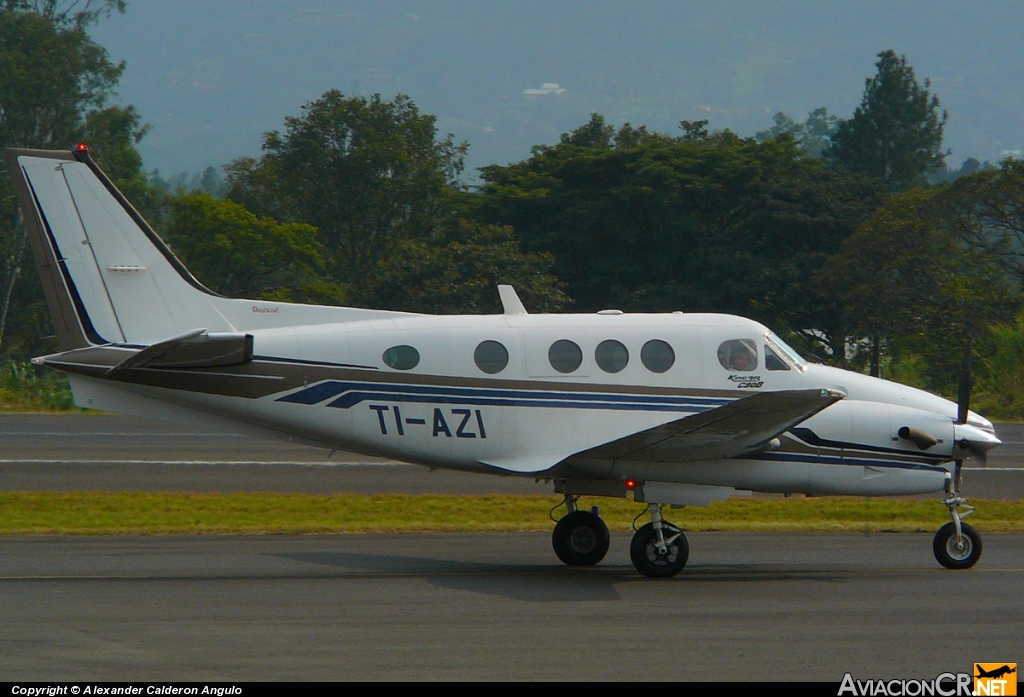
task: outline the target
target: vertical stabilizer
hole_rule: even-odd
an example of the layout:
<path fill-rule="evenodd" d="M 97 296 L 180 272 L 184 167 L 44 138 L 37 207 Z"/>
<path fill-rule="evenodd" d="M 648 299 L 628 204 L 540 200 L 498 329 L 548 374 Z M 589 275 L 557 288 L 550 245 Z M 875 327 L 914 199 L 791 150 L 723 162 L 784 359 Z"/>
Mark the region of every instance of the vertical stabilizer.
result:
<path fill-rule="evenodd" d="M 235 329 L 213 305 L 214 295 L 195 280 L 83 150 L 69 151 L 7 150 L 7 159 L 62 351 L 106 342 L 147 345 L 200 327 L 213 332 L 231 332 Z"/>

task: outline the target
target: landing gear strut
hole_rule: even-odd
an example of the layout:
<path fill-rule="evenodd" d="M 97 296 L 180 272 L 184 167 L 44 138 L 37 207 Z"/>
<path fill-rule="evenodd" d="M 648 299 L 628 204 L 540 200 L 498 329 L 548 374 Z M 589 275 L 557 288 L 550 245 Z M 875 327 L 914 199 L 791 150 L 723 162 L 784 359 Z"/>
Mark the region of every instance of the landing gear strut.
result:
<path fill-rule="evenodd" d="M 630 546 L 630 556 L 635 567 L 642 575 L 653 578 L 667 578 L 678 574 L 684 567 L 688 559 L 689 550 L 686 538 L 680 529 L 662 518 L 660 506 L 650 503 L 648 508 L 653 521 L 644 525 L 635 533 Z"/>
<path fill-rule="evenodd" d="M 962 461 L 957 461 L 953 476 L 946 483 L 946 497 L 942 503 L 948 508 L 952 521 L 941 527 L 933 539 L 933 552 L 938 562 L 947 569 L 965 569 L 973 567 L 979 559 L 982 551 L 981 537 L 971 525 L 962 522 L 962 519 L 972 514 L 975 508 L 965 505 L 967 498 L 960 496 L 961 474 Z M 962 505 L 964 510 L 960 510 Z"/>
<path fill-rule="evenodd" d="M 552 546 L 559 559 L 564 563 L 571 566 L 593 566 L 600 562 L 605 556 L 609 548 L 610 538 L 608 527 L 596 512 L 578 510 L 576 505 L 577 497 L 567 495 L 564 502 L 569 512 L 558 521 L 552 534 Z"/>

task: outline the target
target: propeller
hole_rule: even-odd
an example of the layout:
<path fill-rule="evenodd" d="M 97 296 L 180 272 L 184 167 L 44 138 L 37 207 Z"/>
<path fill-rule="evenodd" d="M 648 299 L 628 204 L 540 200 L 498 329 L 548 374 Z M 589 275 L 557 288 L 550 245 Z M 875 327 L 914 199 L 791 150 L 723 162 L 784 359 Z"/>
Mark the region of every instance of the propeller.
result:
<path fill-rule="evenodd" d="M 961 368 L 958 386 L 958 411 L 957 424 L 966 424 L 969 416 L 970 399 L 972 388 L 972 338 L 968 335 L 966 339 L 965 350 L 964 356 L 961 364 Z"/>
<path fill-rule="evenodd" d="M 964 355 L 962 360 L 958 386 L 958 402 L 957 425 L 967 425 L 970 412 L 970 400 L 972 389 L 972 337 L 968 334 L 966 338 Z M 993 445 L 982 442 L 972 442 L 964 438 L 961 442 L 961 447 L 971 452 L 972 458 L 976 459 L 981 467 L 985 467 L 987 463 L 987 452 Z M 954 481 L 958 492 L 962 479 L 962 471 L 964 459 L 955 460 Z"/>

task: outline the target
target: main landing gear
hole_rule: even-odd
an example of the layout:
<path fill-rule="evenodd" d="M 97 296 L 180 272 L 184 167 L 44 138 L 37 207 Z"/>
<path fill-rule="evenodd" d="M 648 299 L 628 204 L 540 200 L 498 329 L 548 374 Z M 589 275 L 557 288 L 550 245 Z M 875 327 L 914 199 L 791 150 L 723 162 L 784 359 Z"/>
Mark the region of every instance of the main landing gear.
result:
<path fill-rule="evenodd" d="M 608 527 L 599 516 L 596 505 L 592 511 L 578 511 L 576 504 L 578 497 L 567 495 L 563 501 L 569 512 L 557 522 L 552 535 L 552 546 L 559 559 L 564 563 L 571 566 L 593 566 L 600 562 L 605 556 L 609 548 L 610 538 Z"/>
<path fill-rule="evenodd" d="M 962 522 L 962 519 L 972 514 L 975 509 L 965 505 L 967 498 L 960 496 L 961 474 L 961 462 L 957 461 L 954 474 L 946 483 L 946 498 L 942 501 L 949 511 L 952 521 L 942 526 L 936 534 L 933 541 L 933 552 L 938 562 L 947 569 L 965 569 L 973 567 L 980 558 L 982 550 L 981 537 L 971 525 Z M 959 510 L 963 505 L 964 511 Z"/>
<path fill-rule="evenodd" d="M 630 545 L 630 556 L 634 566 L 642 575 L 653 578 L 666 578 L 674 576 L 681 571 L 687 562 L 689 553 L 688 543 L 685 536 L 679 528 L 663 519 L 660 505 L 648 503 L 648 510 L 653 521 L 644 525 L 637 530 Z M 610 538 L 608 527 L 600 517 L 596 505 L 592 511 L 578 510 L 577 505 L 578 496 L 566 495 L 564 503 L 568 511 L 557 523 L 552 534 L 552 546 L 559 559 L 569 566 L 594 566 L 604 558 L 609 548 Z"/>
<path fill-rule="evenodd" d="M 689 552 L 688 543 L 684 534 L 679 528 L 663 519 L 660 505 L 649 503 L 648 508 L 653 521 L 644 525 L 635 533 L 630 545 L 630 555 L 632 563 L 642 575 L 653 578 L 666 578 L 674 576 L 680 572 L 687 562 Z"/>

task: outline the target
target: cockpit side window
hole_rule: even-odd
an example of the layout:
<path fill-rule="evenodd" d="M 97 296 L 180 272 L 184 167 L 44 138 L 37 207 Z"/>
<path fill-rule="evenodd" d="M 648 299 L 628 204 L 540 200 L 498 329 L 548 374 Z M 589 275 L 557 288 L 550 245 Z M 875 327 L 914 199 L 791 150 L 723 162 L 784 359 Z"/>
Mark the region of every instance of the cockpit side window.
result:
<path fill-rule="evenodd" d="M 724 342 L 719 346 L 717 354 L 719 361 L 723 368 L 730 371 L 743 372 L 756 370 L 758 366 L 757 348 L 754 341 L 747 339 L 732 339 Z"/>
<path fill-rule="evenodd" d="M 785 361 L 776 354 L 770 346 L 766 344 L 765 347 L 765 368 L 769 371 L 789 371 L 791 368 Z"/>
<path fill-rule="evenodd" d="M 808 363 L 797 352 L 774 333 L 769 332 L 765 335 L 766 353 L 766 359 L 769 347 L 777 358 L 791 367 L 803 371 Z M 768 370 L 774 370 L 770 366 Z"/>

